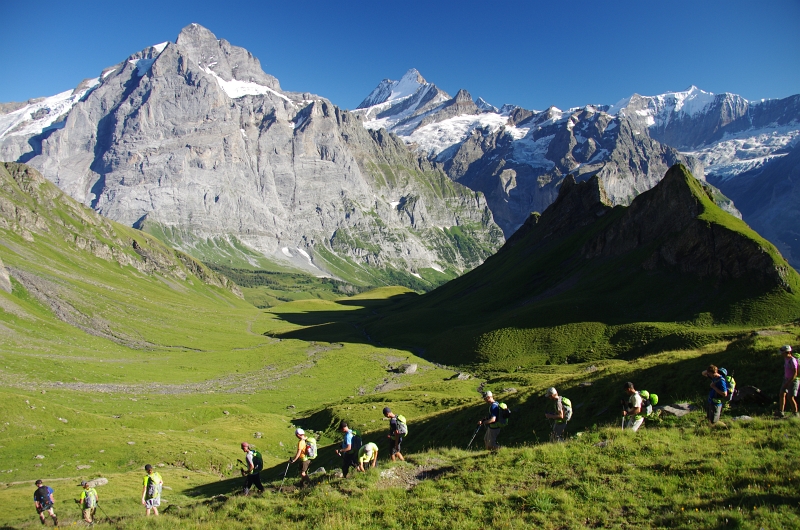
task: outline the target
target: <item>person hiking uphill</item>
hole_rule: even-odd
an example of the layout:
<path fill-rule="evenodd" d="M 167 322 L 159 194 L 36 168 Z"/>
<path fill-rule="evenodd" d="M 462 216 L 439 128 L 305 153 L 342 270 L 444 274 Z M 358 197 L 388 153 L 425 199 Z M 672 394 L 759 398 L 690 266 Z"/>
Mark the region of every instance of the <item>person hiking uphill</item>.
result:
<path fill-rule="evenodd" d="M 246 454 L 245 460 L 248 467 L 248 471 L 242 470 L 242 475 L 245 476 L 245 482 L 243 490 L 243 495 L 248 496 L 251 488 L 253 485 L 258 489 L 260 493 L 264 493 L 264 487 L 261 482 L 260 473 L 263 467 L 263 459 L 261 454 L 258 450 L 251 446 L 246 442 L 241 442 L 241 448 Z"/>
<path fill-rule="evenodd" d="M 623 416 L 627 419 L 626 423 L 624 427 L 636 432 L 644 422 L 644 417 L 642 409 L 643 401 L 641 396 L 634 386 L 633 382 L 627 382 L 625 386 L 625 391 L 628 396 L 623 402 L 624 408 L 622 412 Z"/>
<path fill-rule="evenodd" d="M 152 465 L 148 464 L 144 467 L 146 474 L 143 481 L 143 486 L 141 500 L 141 504 L 145 506 L 146 510 L 146 516 L 150 516 L 151 510 L 155 516 L 159 515 L 158 510 L 161 500 L 161 494 L 163 486 L 163 482 L 162 478 L 158 472 L 154 472 Z"/>
<path fill-rule="evenodd" d="M 46 519 L 45 514 L 48 513 L 53 520 L 54 526 L 58 526 L 58 519 L 54 512 L 53 504 L 54 506 L 53 489 L 43 484 L 43 480 L 37 480 L 35 484 L 37 488 L 34 493 L 33 497 L 36 510 L 42 525 L 46 525 Z"/>
<path fill-rule="evenodd" d="M 557 390 L 553 387 L 549 387 L 546 392 L 546 396 L 549 400 L 546 408 L 545 417 L 549 420 L 553 420 L 552 435 L 552 441 L 564 442 L 564 432 L 568 422 L 571 418 L 571 402 L 565 398 L 559 396 Z"/>
<path fill-rule="evenodd" d="M 378 447 L 375 443 L 371 442 L 361 447 L 358 452 L 358 458 L 357 470 L 361 472 L 365 472 L 367 467 L 375 468 L 377 463 L 378 455 Z"/>
<path fill-rule="evenodd" d="M 356 467 L 357 450 L 361 447 L 355 448 L 356 435 L 349 427 L 346 421 L 342 420 L 339 425 L 339 429 L 344 435 L 341 447 L 336 450 L 336 454 L 342 457 L 342 473 L 344 478 L 347 477 L 350 467 Z"/>
<path fill-rule="evenodd" d="M 307 473 L 312 461 L 312 457 L 309 456 L 308 449 L 310 442 L 302 428 L 296 428 L 295 435 L 298 439 L 297 451 L 294 457 L 291 460 L 291 464 L 300 461 L 300 467 L 301 485 L 305 485 L 311 483 Z"/>
<path fill-rule="evenodd" d="M 393 413 L 389 407 L 384 407 L 383 412 L 384 416 L 388 418 L 390 423 L 388 436 L 389 442 L 390 457 L 392 461 L 396 461 L 397 458 L 401 461 L 405 461 L 401 451 L 401 446 L 403 439 L 403 433 L 401 433 L 398 424 L 398 417 Z"/>
<path fill-rule="evenodd" d="M 790 345 L 783 345 L 780 350 L 784 357 L 784 378 L 779 393 L 779 404 L 780 410 L 774 414 L 778 417 L 784 417 L 786 412 L 784 412 L 788 395 L 791 399 L 794 414 L 798 416 L 798 406 L 796 398 L 800 384 L 800 378 L 798 378 L 798 362 L 792 353 L 792 349 Z"/>
<path fill-rule="evenodd" d="M 499 449 L 499 445 L 497 443 L 497 438 L 500 431 L 500 425 L 498 421 L 500 410 L 499 404 L 495 400 L 491 391 L 486 391 L 484 394 L 484 400 L 490 404 L 489 415 L 488 417 L 479 421 L 478 424 L 487 427 L 484 439 L 486 450 L 495 451 Z"/>
<path fill-rule="evenodd" d="M 79 499 L 75 499 L 75 502 L 81 506 L 83 519 L 87 524 L 92 525 L 94 521 L 95 514 L 99 500 L 97 492 L 94 488 L 89 486 L 88 482 L 82 481 L 80 484 L 83 488 Z"/>
<path fill-rule="evenodd" d="M 718 424 L 724 399 L 728 396 L 727 388 L 727 384 L 724 377 L 718 372 L 718 368 L 714 365 L 709 365 L 709 367 L 700 374 L 711 379 L 709 396 L 707 402 L 707 418 L 712 426 Z M 719 423 L 720 426 L 726 426 L 722 423 Z"/>

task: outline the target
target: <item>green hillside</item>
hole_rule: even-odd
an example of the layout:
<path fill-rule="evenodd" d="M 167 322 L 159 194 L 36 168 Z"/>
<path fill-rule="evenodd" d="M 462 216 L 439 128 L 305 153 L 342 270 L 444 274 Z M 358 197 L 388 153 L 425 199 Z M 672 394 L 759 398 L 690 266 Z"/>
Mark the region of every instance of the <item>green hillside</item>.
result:
<path fill-rule="evenodd" d="M 426 358 L 454 364 L 493 363 L 498 369 L 642 355 L 677 348 L 694 348 L 736 335 L 743 328 L 781 323 L 800 318 L 800 277 L 770 244 L 736 218 L 717 207 L 703 186 L 682 166 L 674 166 L 657 187 L 638 196 L 628 208 L 607 206 L 599 179 L 564 186 L 557 201 L 540 216 L 536 213 L 498 253 L 469 273 L 366 323 L 369 333 L 381 341 L 425 352 Z"/>

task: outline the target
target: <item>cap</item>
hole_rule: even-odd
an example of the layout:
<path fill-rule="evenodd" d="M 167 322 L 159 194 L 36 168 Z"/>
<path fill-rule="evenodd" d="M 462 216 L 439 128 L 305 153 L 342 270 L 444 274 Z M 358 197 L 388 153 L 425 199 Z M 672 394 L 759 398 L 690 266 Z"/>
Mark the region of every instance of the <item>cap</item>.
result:
<path fill-rule="evenodd" d="M 368 444 L 364 446 L 364 450 L 366 454 L 370 455 L 373 451 L 373 447 Z"/>
<path fill-rule="evenodd" d="M 555 395 L 557 394 L 557 390 L 553 387 L 551 387 L 546 390 L 546 395 Z"/>
<path fill-rule="evenodd" d="M 303 429 L 301 428 L 297 428 L 295 432 L 295 435 L 304 435 L 305 433 Z"/>
<path fill-rule="evenodd" d="M 384 407 L 383 412 L 384 415 L 391 413 L 391 409 L 388 407 Z"/>
<path fill-rule="evenodd" d="M 144 466 L 144 468 L 147 472 L 148 471 L 152 470 L 152 465 L 148 464 Z"/>
<path fill-rule="evenodd" d="M 36 480 L 35 485 L 37 485 L 38 486 L 43 484 L 43 482 L 40 478 L 39 480 Z"/>
<path fill-rule="evenodd" d="M 86 481 L 82 481 L 80 484 L 80 486 L 84 487 L 88 485 L 88 482 Z"/>
<path fill-rule="evenodd" d="M 242 448 L 245 449 L 243 448 L 248 448 L 249 446 L 250 445 L 246 442 L 242 442 L 241 445 Z"/>
<path fill-rule="evenodd" d="M 718 373 L 722 374 L 723 376 L 727 376 L 727 370 L 724 368 L 719 368 L 718 371 Z"/>
<path fill-rule="evenodd" d="M 780 351 L 783 352 L 792 352 L 792 347 L 789 345 L 785 345 L 781 347 Z"/>
<path fill-rule="evenodd" d="M 493 393 L 490 391 L 486 391 L 484 394 L 484 398 L 493 397 Z"/>
<path fill-rule="evenodd" d="M 347 422 L 344 420 L 342 420 L 339 425 L 339 430 L 341 430 L 347 427 L 349 427 Z"/>

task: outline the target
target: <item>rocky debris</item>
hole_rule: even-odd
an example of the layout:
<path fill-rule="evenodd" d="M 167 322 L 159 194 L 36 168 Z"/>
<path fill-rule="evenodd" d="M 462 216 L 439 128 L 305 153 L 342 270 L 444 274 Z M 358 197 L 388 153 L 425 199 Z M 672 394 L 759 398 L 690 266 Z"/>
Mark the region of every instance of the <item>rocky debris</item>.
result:
<path fill-rule="evenodd" d="M 315 471 L 308 473 L 309 476 L 313 475 L 322 474 L 326 474 L 326 470 L 324 467 L 320 467 L 315 470 Z"/>
<path fill-rule="evenodd" d="M 460 380 L 467 380 L 471 378 L 471 375 L 463 372 L 458 372 L 455 377 L 455 379 Z"/>
<path fill-rule="evenodd" d="M 127 444 L 130 445 L 135 445 L 135 442 L 133 441 L 128 441 Z"/>
<path fill-rule="evenodd" d="M 0 289 L 8 293 L 12 293 L 12 287 L 9 274 L 3 263 L 0 257 Z"/>
<path fill-rule="evenodd" d="M 743 416 L 732 417 L 731 419 L 734 421 L 749 421 L 753 419 L 753 418 L 747 415 L 741 415 Z"/>
<path fill-rule="evenodd" d="M 591 382 L 582 382 L 577 386 L 582 387 L 587 387 L 592 386 L 593 383 Z"/>
<path fill-rule="evenodd" d="M 43 455 L 37 455 L 33 458 L 38 459 L 43 459 L 46 457 Z"/>
<path fill-rule="evenodd" d="M 255 432 L 253 436 L 255 439 L 259 439 L 263 436 L 261 432 Z"/>
<path fill-rule="evenodd" d="M 92 467 L 89 465 L 80 465 L 76 466 L 76 469 L 81 470 L 85 469 L 89 469 Z"/>
<path fill-rule="evenodd" d="M 58 420 L 62 422 L 63 423 L 68 423 L 68 420 L 64 418 L 59 417 Z"/>
<path fill-rule="evenodd" d="M 682 417 L 692 411 L 697 410 L 697 407 L 691 404 L 687 403 L 678 403 L 670 405 L 654 407 L 654 411 L 660 410 L 664 413 L 670 414 L 678 417 Z"/>
<path fill-rule="evenodd" d="M 513 387 L 509 387 L 501 390 L 501 393 L 516 393 L 517 391 L 517 389 Z"/>
<path fill-rule="evenodd" d="M 605 447 L 611 443 L 610 440 L 604 440 L 597 443 L 593 444 L 595 447 L 599 447 L 601 448 Z"/>
<path fill-rule="evenodd" d="M 105 478 L 101 477 L 87 481 L 89 487 L 97 487 L 107 485 L 109 481 Z"/>
<path fill-rule="evenodd" d="M 222 411 L 223 415 L 229 415 L 230 413 L 229 411 L 225 410 Z"/>

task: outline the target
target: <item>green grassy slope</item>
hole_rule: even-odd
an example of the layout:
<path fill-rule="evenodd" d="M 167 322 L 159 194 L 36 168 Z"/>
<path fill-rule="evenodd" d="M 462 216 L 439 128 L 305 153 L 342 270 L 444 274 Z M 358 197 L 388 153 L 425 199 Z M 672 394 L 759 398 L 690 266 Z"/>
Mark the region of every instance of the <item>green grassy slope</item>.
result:
<path fill-rule="evenodd" d="M 650 353 L 678 347 L 692 348 L 727 337 L 744 327 L 785 322 L 800 317 L 800 277 L 780 256 L 775 248 L 740 221 L 716 206 L 699 183 L 683 167 L 675 167 L 672 176 L 657 187 L 637 198 L 630 207 L 609 208 L 592 223 L 547 239 L 554 215 L 548 210 L 539 221 L 478 268 L 424 296 L 365 324 L 371 334 L 384 342 L 424 350 L 426 357 L 444 362 L 464 364 L 491 362 L 507 368 L 539 364 L 573 362 Z M 752 271 L 734 277 L 738 255 L 710 255 L 703 264 L 708 270 L 685 271 L 681 258 L 696 267 L 709 241 L 741 246 L 741 252 L 758 257 L 779 281 Z M 675 208 L 675 217 L 684 217 L 688 208 L 696 209 L 697 215 L 653 238 L 615 253 L 614 248 L 625 237 L 645 237 L 636 231 L 638 218 L 653 210 L 662 219 L 673 215 L 668 208 Z M 666 263 L 659 257 L 687 241 L 698 242 L 674 263 Z M 670 196 L 678 196 L 683 203 L 670 204 Z M 723 272 L 711 270 L 721 261 Z"/>

